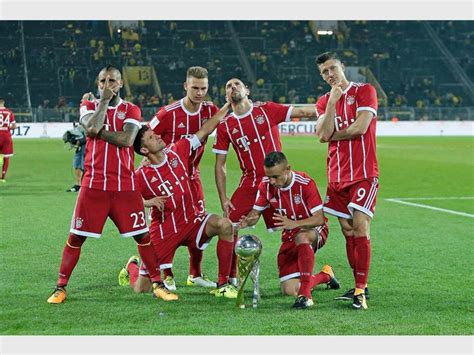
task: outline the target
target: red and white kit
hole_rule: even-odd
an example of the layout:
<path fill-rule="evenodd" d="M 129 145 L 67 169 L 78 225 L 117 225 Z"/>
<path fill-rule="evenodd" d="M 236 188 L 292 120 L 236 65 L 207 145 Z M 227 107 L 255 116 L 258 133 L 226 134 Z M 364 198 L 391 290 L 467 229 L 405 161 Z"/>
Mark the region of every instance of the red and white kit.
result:
<path fill-rule="evenodd" d="M 6 108 L 0 108 L 0 154 L 2 154 L 6 157 L 10 157 L 14 155 L 13 149 L 13 145 L 11 133 L 10 129 L 10 125 L 15 122 L 15 118 L 13 113 L 10 109 Z"/>
<path fill-rule="evenodd" d="M 174 254 L 178 247 L 194 243 L 199 249 L 204 250 L 207 246 L 208 238 L 205 234 L 205 226 L 211 214 L 202 214 L 192 192 L 192 186 L 190 182 L 191 170 L 189 162 L 194 158 L 194 152 L 202 145 L 194 134 L 191 138 L 182 139 L 164 148 L 165 160 L 157 165 L 152 164 L 139 168 L 136 173 L 138 185 L 143 198 L 147 200 L 160 196 L 167 196 L 163 211 L 152 206 L 151 213 L 152 220 L 150 227 L 151 238 L 162 269 L 171 268 Z"/>
<path fill-rule="evenodd" d="M 378 104 L 375 88 L 369 84 L 350 82 L 336 106 L 336 115 L 334 119 L 335 130 L 338 131 L 347 128 L 357 120 L 357 113 L 361 111 L 369 111 L 374 115 L 366 133 L 356 138 L 329 142 L 328 150 L 327 173 L 329 181 L 325 204 L 324 211 L 339 217 L 352 218 L 353 210 L 357 209 L 372 217 L 374 213 L 378 188 L 378 165 L 376 155 L 376 125 Z M 316 108 L 318 117 L 325 113 L 329 95 L 329 91 L 317 101 Z"/>
<path fill-rule="evenodd" d="M 284 215 L 293 220 L 302 220 L 310 217 L 315 213 L 323 208 L 323 204 L 317 187 L 313 179 L 304 172 L 292 171 L 292 179 L 290 185 L 284 188 L 279 188 L 271 185 L 268 178 L 264 177 L 260 183 L 255 203 L 253 209 L 260 211 L 264 211 L 270 207 L 278 213 Z M 289 230 L 283 230 L 281 239 L 282 241 L 278 256 L 278 265 L 280 282 L 300 276 L 298 265 L 298 252 L 295 242 L 295 238 L 301 228 L 296 228 Z M 328 229 L 327 220 L 325 217 L 325 224 L 314 228 L 318 239 L 314 250 L 315 252 L 325 244 L 328 236 Z"/>
<path fill-rule="evenodd" d="M 163 141 L 168 145 L 174 143 L 183 138 L 189 137 L 197 132 L 208 119 L 218 112 L 218 107 L 211 102 L 206 101 L 201 104 L 199 109 L 194 113 L 189 112 L 184 105 L 184 98 L 167 106 L 163 106 L 148 124 L 155 134 L 160 135 Z M 193 191 L 195 199 L 199 203 L 201 212 L 205 212 L 205 207 L 204 196 L 198 167 L 205 149 L 206 139 L 201 146 L 193 152 L 190 161 L 191 182 L 194 186 Z"/>
<path fill-rule="evenodd" d="M 237 223 L 243 215 L 248 214 L 252 209 L 259 184 L 264 174 L 264 160 L 266 155 L 273 151 L 281 151 L 281 145 L 278 124 L 290 120 L 292 107 L 270 102 L 263 103 L 253 103 L 249 111 L 239 116 L 232 113 L 224 118 L 218 126 L 213 148 L 213 152 L 217 154 L 228 154 L 229 145 L 232 145 L 237 154 L 242 174 L 239 186 L 234 193 L 231 200 L 236 209 L 232 211 L 229 217 L 233 223 Z M 268 216 L 263 214 L 268 228 L 272 227 L 271 212 Z"/>
<path fill-rule="evenodd" d="M 132 147 L 119 147 L 100 139 L 87 137 L 85 163 L 85 170 L 71 225 L 70 232 L 81 236 L 100 238 L 105 221 L 108 216 L 114 221 L 123 237 L 139 235 L 149 231 L 146 223 L 143 202 L 140 195 L 135 186 L 134 165 L 134 153 Z M 114 132 L 123 131 L 124 124 L 129 123 L 140 126 L 141 112 L 137 106 L 129 102 L 121 100 L 115 107 L 109 105 L 103 129 Z M 98 104 L 98 100 L 94 101 L 82 101 L 80 109 L 81 119 L 86 115 L 94 113 Z"/>

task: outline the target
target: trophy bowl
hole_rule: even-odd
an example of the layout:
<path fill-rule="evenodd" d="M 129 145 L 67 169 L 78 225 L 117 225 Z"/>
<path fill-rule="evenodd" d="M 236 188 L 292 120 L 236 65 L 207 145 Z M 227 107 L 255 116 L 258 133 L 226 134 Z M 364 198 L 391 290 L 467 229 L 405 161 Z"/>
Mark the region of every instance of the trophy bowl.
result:
<path fill-rule="evenodd" d="M 243 257 L 247 257 L 254 256 L 258 257 L 262 249 L 262 244 L 260 240 L 256 236 L 252 235 L 244 235 L 239 238 L 235 246 L 235 252 L 238 256 Z"/>

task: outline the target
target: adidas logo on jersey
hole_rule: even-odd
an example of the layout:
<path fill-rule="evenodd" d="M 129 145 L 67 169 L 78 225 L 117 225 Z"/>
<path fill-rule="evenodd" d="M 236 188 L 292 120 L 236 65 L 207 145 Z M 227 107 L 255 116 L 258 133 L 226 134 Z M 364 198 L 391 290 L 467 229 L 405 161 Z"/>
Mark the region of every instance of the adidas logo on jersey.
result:
<path fill-rule="evenodd" d="M 185 126 L 183 122 L 181 122 L 178 126 L 178 128 L 185 128 Z"/>
<path fill-rule="evenodd" d="M 154 176 L 153 177 L 151 180 L 151 183 L 153 183 L 159 180 Z"/>
<path fill-rule="evenodd" d="M 232 134 L 234 134 L 239 133 L 239 132 L 235 127 L 232 132 Z"/>

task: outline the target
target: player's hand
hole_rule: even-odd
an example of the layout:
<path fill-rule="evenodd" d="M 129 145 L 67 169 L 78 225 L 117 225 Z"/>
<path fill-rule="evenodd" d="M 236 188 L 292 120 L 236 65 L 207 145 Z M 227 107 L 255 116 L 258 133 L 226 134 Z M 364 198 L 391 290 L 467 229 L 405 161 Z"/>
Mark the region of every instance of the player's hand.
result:
<path fill-rule="evenodd" d="M 162 211 L 166 202 L 167 196 L 158 196 L 153 198 L 148 201 L 151 205 L 152 206 L 157 208 L 158 210 Z"/>
<path fill-rule="evenodd" d="M 143 159 L 141 161 L 139 166 L 141 167 L 145 167 L 151 164 L 151 163 L 147 157 L 143 157 Z"/>
<path fill-rule="evenodd" d="M 243 215 L 240 219 L 238 223 L 238 229 L 242 229 L 248 227 L 248 223 L 247 216 Z"/>
<path fill-rule="evenodd" d="M 275 225 L 279 227 L 287 230 L 291 230 L 299 227 L 296 221 L 290 219 L 283 215 L 274 212 L 273 216 L 273 220 L 275 220 Z"/>
<path fill-rule="evenodd" d="M 236 209 L 232 203 L 229 199 L 225 199 L 221 204 L 222 209 L 224 213 L 224 217 L 229 217 L 231 211 Z"/>
<path fill-rule="evenodd" d="M 93 93 L 91 92 L 90 92 L 83 94 L 83 95 L 81 99 L 81 103 L 85 101 L 93 101 L 94 99 L 95 98 Z"/>
<path fill-rule="evenodd" d="M 102 90 L 101 100 L 110 101 L 115 96 L 116 96 L 120 88 L 120 84 L 117 82 L 110 83 L 109 78 L 110 80 L 110 76 L 107 76 L 105 82 L 103 92 Z"/>
<path fill-rule="evenodd" d="M 336 104 L 339 100 L 341 97 L 343 93 L 343 91 L 341 87 L 341 83 L 340 82 L 332 86 L 330 93 L 329 102 L 332 104 Z"/>

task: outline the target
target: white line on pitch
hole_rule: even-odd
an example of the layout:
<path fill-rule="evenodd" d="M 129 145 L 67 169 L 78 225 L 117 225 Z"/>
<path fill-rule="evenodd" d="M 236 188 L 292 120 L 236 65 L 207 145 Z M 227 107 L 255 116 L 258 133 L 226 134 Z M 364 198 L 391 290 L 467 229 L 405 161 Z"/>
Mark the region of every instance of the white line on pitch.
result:
<path fill-rule="evenodd" d="M 403 201 L 395 199 L 385 199 L 386 201 L 398 203 L 417 207 L 429 209 L 448 213 L 458 215 L 474 218 L 474 215 L 472 214 L 461 212 L 430 206 L 426 205 Z"/>
<path fill-rule="evenodd" d="M 474 199 L 474 197 L 415 197 L 411 198 L 397 198 L 387 199 L 390 200 L 399 200 L 403 201 L 414 200 L 470 200 Z"/>

